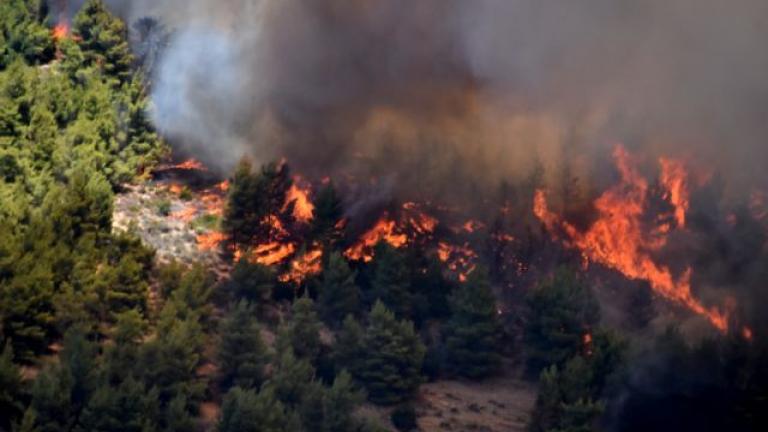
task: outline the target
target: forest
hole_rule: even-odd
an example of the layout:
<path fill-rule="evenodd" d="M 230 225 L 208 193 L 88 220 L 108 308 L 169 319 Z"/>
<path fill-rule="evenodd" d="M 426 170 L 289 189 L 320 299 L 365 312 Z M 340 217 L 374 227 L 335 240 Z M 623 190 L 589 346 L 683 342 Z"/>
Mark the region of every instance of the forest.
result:
<path fill-rule="evenodd" d="M 423 386 L 437 382 L 487 383 L 511 375 L 535 389 L 533 404 L 517 430 L 548 432 L 700 430 L 750 431 L 768 423 L 768 323 L 756 307 L 736 314 L 746 325 L 692 339 L 672 323 L 659 332 L 650 331 L 646 313 L 652 302 L 647 284 L 611 274 L 605 278 L 637 294 L 631 301 L 632 321 L 614 326 L 595 291 L 594 273 L 585 271 L 579 254 L 557 243 L 532 213 L 538 176 L 501 188 L 519 203 L 510 229 L 517 242 L 506 245 L 501 218 L 483 240 L 470 270 L 459 275 L 432 247 L 415 241 L 394 242 L 383 237 L 366 247 L 365 260 L 349 252 L 358 240 L 347 221 L 342 179 L 319 182 L 310 197 L 311 220 L 297 220 L 298 201 L 285 205 L 296 183 L 289 160 L 256 165 L 248 156 L 220 179 L 229 181 L 222 214 L 213 222 L 225 238 L 217 252 L 227 264 L 225 276 L 205 264 L 161 260 L 136 232 L 113 230 L 114 201 L 131 185 L 152 183 L 154 169 L 172 159 L 171 145 L 153 126 L 149 93 L 155 52 L 136 50 L 149 29 L 163 28 L 153 17 L 127 24 L 99 0 L 87 0 L 61 35 L 47 3 L 40 0 L 2 0 L 0 10 L 0 431 L 299 431 L 356 432 L 419 429 Z M 732 269 L 745 271 L 738 283 L 752 287 L 768 280 L 767 232 L 745 212 L 726 237 L 718 238 L 709 256 L 698 257 L 703 267 L 729 254 Z M 260 242 L 290 240 L 298 254 L 321 250 L 316 269 L 298 278 L 283 277 L 292 264 L 249 259 Z M 707 215 L 693 212 L 692 229 L 707 231 Z M 456 426 L 446 419 L 439 430 L 492 430 Z M 704 194 L 693 204 L 711 202 Z M 276 219 L 286 228 L 276 233 Z"/>

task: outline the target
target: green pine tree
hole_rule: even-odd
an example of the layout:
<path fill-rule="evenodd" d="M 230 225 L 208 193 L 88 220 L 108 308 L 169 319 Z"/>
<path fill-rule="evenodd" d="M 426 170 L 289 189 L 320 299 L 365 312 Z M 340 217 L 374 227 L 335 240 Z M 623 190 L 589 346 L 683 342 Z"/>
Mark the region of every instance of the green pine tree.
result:
<path fill-rule="evenodd" d="M 232 386 L 238 386 L 246 389 L 259 387 L 265 377 L 265 368 L 268 361 L 268 352 L 260 334 L 260 329 L 252 308 L 248 303 L 243 300 L 238 303 L 230 312 L 228 316 L 222 321 L 220 333 L 221 337 L 218 356 L 222 387 L 226 389 Z"/>
<path fill-rule="evenodd" d="M 374 403 L 386 405 L 402 402 L 412 396 L 422 381 L 420 373 L 425 353 L 425 348 L 410 321 L 398 321 L 393 313 L 386 308 L 379 300 L 374 306 L 369 316 L 369 324 L 363 337 L 363 358 L 356 377 L 367 388 L 369 399 Z"/>
<path fill-rule="evenodd" d="M 128 44 L 126 27 L 122 20 L 111 14 L 102 0 L 87 0 L 73 20 L 73 34 L 78 41 L 83 53 L 85 62 L 83 66 L 95 66 L 100 68 L 107 76 L 116 78 L 121 83 L 127 82 L 130 77 L 133 58 Z"/>
<path fill-rule="evenodd" d="M 324 321 L 333 327 L 338 326 L 345 317 L 350 314 L 354 315 L 360 313 L 360 291 L 355 282 L 356 273 L 351 270 L 346 260 L 340 253 L 335 252 L 330 255 L 321 275 L 319 285 L 319 307 Z"/>
<path fill-rule="evenodd" d="M 246 390 L 236 387 L 227 393 L 222 404 L 221 415 L 218 426 L 218 432 L 282 432 L 296 429 L 288 429 L 289 421 L 284 407 L 275 397 L 271 391 L 267 390 L 257 393 L 253 390 Z"/>
<path fill-rule="evenodd" d="M 256 305 L 264 304 L 272 295 L 276 282 L 276 276 L 271 268 L 257 263 L 252 263 L 245 259 L 241 259 L 236 263 L 231 275 L 230 280 L 226 287 L 235 302 L 244 299 Z"/>
<path fill-rule="evenodd" d="M 498 317 L 495 299 L 485 269 L 478 268 L 471 274 L 466 282 L 458 286 L 450 298 L 452 314 L 446 325 L 446 334 L 445 345 L 448 361 L 454 373 L 475 379 L 489 376 L 500 368 L 499 339 L 501 328 Z"/>
<path fill-rule="evenodd" d="M 89 432 L 111 432 L 115 431 L 130 432 L 143 432 L 155 429 L 157 424 L 158 408 L 157 394 L 153 391 L 148 392 L 144 384 L 128 377 L 117 388 L 107 385 L 99 387 L 90 399 L 80 415 L 76 431 Z"/>
<path fill-rule="evenodd" d="M 9 430 L 13 422 L 20 418 L 24 411 L 24 403 L 22 397 L 24 388 L 20 368 L 14 363 L 12 347 L 10 343 L 6 343 L 0 356 L 0 430 Z"/>
<path fill-rule="evenodd" d="M 412 299 L 410 274 L 403 254 L 395 248 L 386 242 L 381 242 L 376 246 L 375 253 L 374 269 L 371 284 L 371 299 L 380 300 L 400 318 L 410 317 L 412 310 Z"/>
<path fill-rule="evenodd" d="M 343 217 L 343 209 L 341 200 L 337 193 L 335 188 L 332 183 L 328 183 L 318 191 L 313 203 L 315 207 L 311 231 L 313 238 L 323 245 L 325 250 L 330 250 L 342 239 L 342 230 L 339 225 Z"/>
<path fill-rule="evenodd" d="M 553 277 L 543 282 L 528 295 L 527 302 L 529 317 L 525 332 L 525 338 L 528 354 L 528 369 L 534 373 L 553 364 L 562 365 L 571 357 L 582 350 L 584 336 L 589 333 L 598 322 L 600 317 L 599 305 L 585 282 L 573 271 L 563 268 L 557 270 Z"/>
<path fill-rule="evenodd" d="M 321 348 L 320 335 L 321 324 L 316 312 L 314 303 L 310 298 L 305 296 L 298 299 L 293 303 L 291 317 L 284 330 L 284 337 L 296 356 L 314 362 L 320 353 Z"/>

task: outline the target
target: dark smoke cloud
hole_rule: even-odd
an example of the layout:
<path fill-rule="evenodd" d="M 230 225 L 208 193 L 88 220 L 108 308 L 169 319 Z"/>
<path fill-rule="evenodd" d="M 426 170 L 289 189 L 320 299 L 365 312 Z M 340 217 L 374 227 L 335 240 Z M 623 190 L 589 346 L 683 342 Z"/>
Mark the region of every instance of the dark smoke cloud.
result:
<path fill-rule="evenodd" d="M 343 172 L 359 175 L 395 176 L 397 187 L 406 190 L 440 189 L 447 184 L 470 190 L 526 174 L 535 158 L 549 167 L 560 165 L 564 148 L 568 162 L 582 159 L 582 170 L 590 170 L 616 140 L 654 156 L 660 153 L 696 157 L 723 173 L 734 188 L 767 181 L 760 173 L 768 158 L 768 79 L 768 4 L 763 0 L 648 0 L 644 2 L 500 0 L 388 0 L 166 0 L 111 1 L 130 20 L 155 14 L 176 31 L 153 81 L 157 125 L 179 143 L 225 171 L 245 152 L 262 161 L 286 155 L 300 171 L 320 175 Z"/>

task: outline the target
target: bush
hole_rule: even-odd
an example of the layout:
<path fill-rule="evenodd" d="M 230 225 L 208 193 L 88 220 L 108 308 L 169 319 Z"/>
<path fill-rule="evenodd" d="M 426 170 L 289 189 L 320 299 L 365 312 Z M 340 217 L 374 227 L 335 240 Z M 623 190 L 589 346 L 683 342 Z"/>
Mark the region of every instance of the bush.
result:
<path fill-rule="evenodd" d="M 416 430 L 418 428 L 415 408 L 410 404 L 404 404 L 406 405 L 401 405 L 394 409 L 390 418 L 393 424 L 397 429 L 398 431 L 405 432 Z"/>
<path fill-rule="evenodd" d="M 158 212 L 161 216 L 167 216 L 170 214 L 171 206 L 171 201 L 165 199 L 158 202 L 157 206 Z"/>

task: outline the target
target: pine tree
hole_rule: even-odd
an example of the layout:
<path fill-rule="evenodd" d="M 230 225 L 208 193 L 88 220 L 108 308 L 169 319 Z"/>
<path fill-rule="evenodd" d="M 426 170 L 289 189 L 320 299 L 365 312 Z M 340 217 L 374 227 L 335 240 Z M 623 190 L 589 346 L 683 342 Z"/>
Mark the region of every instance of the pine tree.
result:
<path fill-rule="evenodd" d="M 147 324 L 138 310 L 133 309 L 128 311 L 117 314 L 115 318 L 116 323 L 112 332 L 113 344 L 104 348 L 103 363 L 103 368 L 106 381 L 111 384 L 116 384 L 128 376 L 140 376 L 140 372 L 135 369 L 140 357 L 140 345 L 147 328 Z"/>
<path fill-rule="evenodd" d="M 337 334 L 333 355 L 334 362 L 338 371 L 345 369 L 354 375 L 359 373 L 363 357 L 365 353 L 365 349 L 363 344 L 364 330 L 352 315 L 348 315 L 345 319 L 340 330 Z"/>
<path fill-rule="evenodd" d="M 4 348 L 0 356 L 0 430 L 10 430 L 11 424 L 24 413 L 24 404 L 22 400 L 23 388 L 22 378 L 20 369 L 13 363 L 13 352 L 10 343 L 6 343 Z"/>
<path fill-rule="evenodd" d="M 356 408 L 363 400 L 364 396 L 353 384 L 350 374 L 345 371 L 341 371 L 336 377 L 330 389 L 325 391 L 323 397 L 323 419 L 322 426 L 317 430 L 325 432 L 346 431 L 352 431 L 356 423 L 353 414 Z"/>
<path fill-rule="evenodd" d="M 579 276 L 572 271 L 563 268 L 557 270 L 554 276 L 540 285 L 528 295 L 527 302 L 530 315 L 525 332 L 525 339 L 528 351 L 528 369 L 535 373 L 552 364 L 562 365 L 571 357 L 581 350 L 585 333 L 589 333 L 599 320 L 600 314 L 599 306 L 589 288 Z"/>
<path fill-rule="evenodd" d="M 268 215 L 265 202 L 266 200 L 262 190 L 263 186 L 261 179 L 253 171 L 252 163 L 246 158 L 242 158 L 236 169 L 230 185 L 222 226 L 233 244 L 239 246 L 250 245 L 257 236 L 262 221 Z"/>
<path fill-rule="evenodd" d="M 529 426 L 530 432 L 544 432 L 552 430 L 558 425 L 562 410 L 561 405 L 562 401 L 562 397 L 559 384 L 559 373 L 556 364 L 542 371 L 539 381 L 539 391 Z"/>
<path fill-rule="evenodd" d="M 374 270 L 371 285 L 372 291 L 371 300 L 380 300 L 400 318 L 410 317 L 412 302 L 410 274 L 403 255 L 397 249 L 385 242 L 380 242 L 376 247 L 375 253 Z"/>
<path fill-rule="evenodd" d="M 264 388 L 269 389 L 280 402 L 288 408 L 293 409 L 301 405 L 306 395 L 309 388 L 314 381 L 315 371 L 308 359 L 299 358 L 295 356 L 292 350 L 288 349 L 280 353 L 277 363 L 277 369 L 270 379 L 265 383 Z"/>
<path fill-rule="evenodd" d="M 236 386 L 226 394 L 222 405 L 221 416 L 218 426 L 218 432 L 282 432 L 288 430 L 296 430 L 287 428 L 289 422 L 284 407 L 274 396 L 271 391 L 267 390 L 257 393 L 253 390 L 244 390 Z"/>
<path fill-rule="evenodd" d="M 284 337 L 296 356 L 314 362 L 320 353 L 321 348 L 320 335 L 321 324 L 316 314 L 314 303 L 309 297 L 303 297 L 296 300 L 292 307 L 292 315 L 284 331 Z"/>
<path fill-rule="evenodd" d="M 111 14 L 102 0 L 87 0 L 73 20 L 73 33 L 83 51 L 86 66 L 96 66 L 102 69 L 105 75 L 116 78 L 121 84 L 129 80 L 133 58 L 128 43 L 126 26 L 120 19 Z"/>
<path fill-rule="evenodd" d="M 33 419 L 34 430 L 44 432 L 54 432 L 70 430 L 74 423 L 74 417 L 76 409 L 72 401 L 72 395 L 73 379 L 63 366 L 55 366 L 44 369 L 33 382 L 31 392 L 31 400 L 29 412 L 25 414 L 24 423 L 30 422 L 29 418 Z"/>
<path fill-rule="evenodd" d="M 336 243 L 342 238 L 342 231 L 338 226 L 343 217 L 343 209 L 341 200 L 337 193 L 335 188 L 332 183 L 329 183 L 319 190 L 314 200 L 315 207 L 311 230 L 313 238 L 323 245 L 325 250 L 331 250 Z"/>
<path fill-rule="evenodd" d="M 78 425 L 74 430 L 85 432 L 109 432 L 113 431 L 136 432 L 142 432 L 154 429 L 157 423 L 158 409 L 157 392 L 148 392 L 143 383 L 138 382 L 129 376 L 117 387 L 106 385 L 98 388 L 90 399 L 79 417 Z"/>
<path fill-rule="evenodd" d="M 364 395 L 354 387 L 351 377 L 345 370 L 338 374 L 330 388 L 324 386 L 316 381 L 312 382 L 304 391 L 303 399 L 299 410 L 304 430 L 322 432 L 348 432 L 357 431 L 358 423 L 353 415 L 355 410 L 364 399 Z"/>
<path fill-rule="evenodd" d="M 202 352 L 204 347 L 204 337 L 198 316 L 192 311 L 181 309 L 173 302 L 169 302 L 163 308 L 157 326 L 157 333 L 154 338 L 142 344 L 137 370 L 141 373 L 142 380 L 146 385 L 156 387 L 161 406 L 164 406 L 180 394 L 184 394 L 188 399 L 189 406 L 193 406 L 201 400 L 205 386 L 205 382 L 197 376 L 197 369 L 200 365 Z"/>
<path fill-rule="evenodd" d="M 54 45 L 50 32 L 44 24 L 45 14 L 41 13 L 42 9 L 38 1 L 22 0 L 4 0 L 0 5 L 0 71 L 6 67 L 15 60 L 21 58 L 31 64 L 39 64 L 44 63 L 52 59 L 54 52 Z"/>
<path fill-rule="evenodd" d="M 182 394 L 178 394 L 175 398 L 171 400 L 166 409 L 165 413 L 164 430 L 170 432 L 193 432 L 197 430 L 194 419 L 189 413 L 187 408 L 188 402 L 186 396 Z"/>
<path fill-rule="evenodd" d="M 276 281 L 276 276 L 271 268 L 257 263 L 250 263 L 248 260 L 242 259 L 236 263 L 231 275 L 229 283 L 226 286 L 235 301 L 246 300 L 257 305 L 264 303 L 271 297 Z"/>
<path fill-rule="evenodd" d="M 322 316 L 325 322 L 334 327 L 338 326 L 347 315 L 360 313 L 360 291 L 355 282 L 356 273 L 352 271 L 341 253 L 334 252 L 330 255 L 321 275 L 319 290 L 319 304 Z"/>
<path fill-rule="evenodd" d="M 471 273 L 466 283 L 459 285 L 450 298 L 452 314 L 447 324 L 446 335 L 446 348 L 448 360 L 454 372 L 460 375 L 476 379 L 491 375 L 499 368 L 501 358 L 499 354 L 499 336 L 501 328 L 497 318 L 497 312 L 495 298 L 491 290 L 486 271 L 479 268 Z"/>
<path fill-rule="evenodd" d="M 221 338 L 218 355 L 222 386 L 226 389 L 232 386 L 238 386 L 246 389 L 257 388 L 265 378 L 265 368 L 268 361 L 267 349 L 261 338 L 259 326 L 252 309 L 247 302 L 241 301 L 233 309 L 228 316 L 222 321 L 220 334 Z"/>
<path fill-rule="evenodd" d="M 420 372 L 425 353 L 425 348 L 415 331 L 410 321 L 398 321 L 393 313 L 386 308 L 379 300 L 374 306 L 369 316 L 369 324 L 366 330 L 363 341 L 364 355 L 357 377 L 367 389 L 369 398 L 374 403 L 387 405 L 401 402 L 412 396 L 421 382 Z"/>

